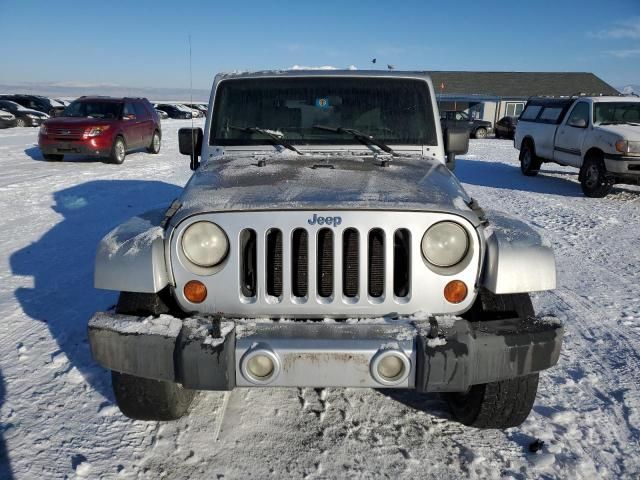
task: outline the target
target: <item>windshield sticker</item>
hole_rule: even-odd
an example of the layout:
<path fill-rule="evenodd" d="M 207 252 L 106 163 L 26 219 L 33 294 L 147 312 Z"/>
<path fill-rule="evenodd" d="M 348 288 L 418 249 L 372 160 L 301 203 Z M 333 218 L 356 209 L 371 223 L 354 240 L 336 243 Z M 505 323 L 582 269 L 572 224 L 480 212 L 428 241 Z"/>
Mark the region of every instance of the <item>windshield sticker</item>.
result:
<path fill-rule="evenodd" d="M 317 98 L 315 102 L 316 107 L 323 109 L 325 109 L 329 108 L 329 99 L 325 97 L 321 97 L 323 98 Z"/>

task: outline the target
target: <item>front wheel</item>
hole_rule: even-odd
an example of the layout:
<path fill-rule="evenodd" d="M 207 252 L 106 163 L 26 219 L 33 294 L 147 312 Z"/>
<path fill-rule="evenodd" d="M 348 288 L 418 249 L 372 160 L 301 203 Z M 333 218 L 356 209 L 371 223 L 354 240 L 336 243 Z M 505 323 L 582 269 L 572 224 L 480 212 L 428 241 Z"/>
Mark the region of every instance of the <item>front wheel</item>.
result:
<path fill-rule="evenodd" d="M 26 121 L 24 119 L 20 118 L 19 117 L 16 121 L 16 127 L 25 127 L 26 125 Z"/>
<path fill-rule="evenodd" d="M 522 145 L 520 153 L 520 157 L 521 171 L 525 176 L 535 176 L 537 175 L 542 164 L 542 162 L 540 158 L 536 156 L 535 151 L 532 145 L 528 142 Z"/>
<path fill-rule="evenodd" d="M 148 379 L 112 371 L 112 384 L 117 404 L 124 415 L 135 420 L 166 421 L 179 419 L 187 413 L 196 392 L 192 390 L 185 389 L 180 385 L 175 383 Z"/>
<path fill-rule="evenodd" d="M 467 393 L 452 393 L 446 394 L 446 399 L 454 417 L 464 425 L 487 429 L 504 429 L 514 427 L 523 423 L 532 409 L 537 393 L 539 374 L 534 374 L 502 381 L 472 386 Z"/>
<path fill-rule="evenodd" d="M 147 152 L 153 154 L 158 154 L 160 150 L 161 146 L 161 139 L 160 135 L 158 131 L 155 131 L 152 137 L 150 145 L 147 148 Z"/>
<path fill-rule="evenodd" d="M 579 176 L 582 190 L 585 196 L 593 198 L 601 198 L 606 196 L 611 190 L 613 186 L 612 181 L 608 178 L 606 168 L 602 159 L 595 157 L 589 157 L 584 162 L 581 168 Z"/>
<path fill-rule="evenodd" d="M 483 139 L 487 137 L 487 130 L 484 128 L 479 128 L 475 131 L 474 136 L 477 139 Z"/>
<path fill-rule="evenodd" d="M 117 164 L 121 164 L 124 162 L 126 155 L 126 146 L 123 137 L 116 137 L 110 153 L 109 159 L 111 163 Z"/>

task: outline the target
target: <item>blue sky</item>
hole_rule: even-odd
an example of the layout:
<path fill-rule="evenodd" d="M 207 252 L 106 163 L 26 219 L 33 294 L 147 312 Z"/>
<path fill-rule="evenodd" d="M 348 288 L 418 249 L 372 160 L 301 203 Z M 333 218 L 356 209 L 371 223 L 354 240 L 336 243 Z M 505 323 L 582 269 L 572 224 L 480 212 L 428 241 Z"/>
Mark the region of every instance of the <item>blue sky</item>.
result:
<path fill-rule="evenodd" d="M 110 84 L 137 87 L 188 87 L 188 34 L 192 36 L 194 88 L 209 88 L 215 72 L 242 69 L 286 68 L 297 65 L 371 68 L 371 58 L 378 58 L 377 68 L 391 63 L 398 69 L 544 71 L 592 71 L 615 86 L 640 83 L 640 0 L 490 0 L 390 1 L 251 1 L 121 1 L 95 2 L 0 0 L 2 41 L 0 45 L 0 83 Z"/>

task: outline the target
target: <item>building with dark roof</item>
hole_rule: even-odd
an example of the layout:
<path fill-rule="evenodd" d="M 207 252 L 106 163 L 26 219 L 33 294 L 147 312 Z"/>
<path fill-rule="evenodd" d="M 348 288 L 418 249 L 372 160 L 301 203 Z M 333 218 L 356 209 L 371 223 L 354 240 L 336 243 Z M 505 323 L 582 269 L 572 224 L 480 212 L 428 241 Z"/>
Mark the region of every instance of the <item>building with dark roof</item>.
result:
<path fill-rule="evenodd" d="M 440 111 L 465 111 L 472 117 L 490 121 L 493 124 L 504 116 L 518 116 L 523 109 L 527 99 L 532 96 L 552 96 L 557 97 L 579 95 L 619 95 L 619 91 L 592 73 L 584 72 L 482 72 L 460 71 L 431 71 L 430 73 L 438 98 Z"/>

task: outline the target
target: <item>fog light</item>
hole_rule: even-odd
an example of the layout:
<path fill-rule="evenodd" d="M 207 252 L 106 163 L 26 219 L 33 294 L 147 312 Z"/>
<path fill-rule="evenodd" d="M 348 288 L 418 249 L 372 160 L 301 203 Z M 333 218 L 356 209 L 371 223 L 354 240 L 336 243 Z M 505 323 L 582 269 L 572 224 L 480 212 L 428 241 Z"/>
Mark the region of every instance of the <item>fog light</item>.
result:
<path fill-rule="evenodd" d="M 205 285 L 201 281 L 193 280 L 186 283 L 183 290 L 186 299 L 192 303 L 202 303 L 206 299 L 207 295 L 207 290 Z"/>
<path fill-rule="evenodd" d="M 252 383 L 258 385 L 265 385 L 270 383 L 276 379 L 280 370 L 280 360 L 268 346 L 259 344 L 255 347 L 244 354 L 240 362 L 240 367 L 242 376 Z"/>
<path fill-rule="evenodd" d="M 404 368 L 404 364 L 398 356 L 394 355 L 388 355 L 381 360 L 378 364 L 377 369 L 379 375 L 387 380 L 393 380 L 400 376 L 403 372 Z"/>
<path fill-rule="evenodd" d="M 411 361 L 403 351 L 394 349 L 382 349 L 373 358 L 371 362 L 370 369 L 371 374 L 378 383 L 388 386 L 392 386 L 400 384 L 406 380 L 410 373 L 411 369 Z"/>
<path fill-rule="evenodd" d="M 274 363 L 271 358 L 265 355 L 255 355 L 247 361 L 247 369 L 250 374 L 255 377 L 261 379 L 267 378 L 272 375 L 275 367 Z"/>

